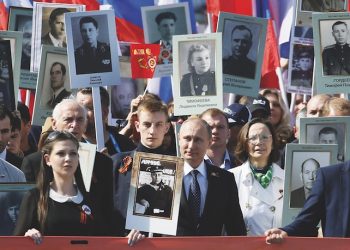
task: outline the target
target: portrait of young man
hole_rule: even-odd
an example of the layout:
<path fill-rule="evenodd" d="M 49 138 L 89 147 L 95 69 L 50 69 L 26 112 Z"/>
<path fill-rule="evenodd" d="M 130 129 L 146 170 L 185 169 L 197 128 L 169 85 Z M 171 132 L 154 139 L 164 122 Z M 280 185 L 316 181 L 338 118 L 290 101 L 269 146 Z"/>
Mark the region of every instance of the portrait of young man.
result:
<path fill-rule="evenodd" d="M 75 60 L 76 72 L 77 75 L 82 74 L 99 73 L 112 71 L 111 52 L 109 43 L 103 42 L 99 40 L 100 34 L 104 32 L 107 25 L 107 16 L 105 22 L 101 23 L 97 22 L 97 17 L 87 16 L 82 16 L 78 22 L 80 35 L 82 40 L 82 44 L 78 45 L 74 52 L 75 56 Z"/>

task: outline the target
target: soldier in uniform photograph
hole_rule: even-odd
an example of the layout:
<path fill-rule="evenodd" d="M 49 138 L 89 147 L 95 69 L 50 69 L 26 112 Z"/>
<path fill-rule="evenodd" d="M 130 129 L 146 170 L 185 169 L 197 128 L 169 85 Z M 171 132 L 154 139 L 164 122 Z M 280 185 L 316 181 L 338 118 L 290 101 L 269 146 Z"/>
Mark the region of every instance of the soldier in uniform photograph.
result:
<path fill-rule="evenodd" d="M 226 74 L 254 79 L 255 73 L 256 63 L 247 56 L 251 48 L 253 43 L 252 41 L 253 35 L 250 29 L 244 25 L 238 25 L 233 28 L 231 35 L 231 56 L 223 59 L 223 73 Z"/>
<path fill-rule="evenodd" d="M 110 46 L 106 43 L 101 42 L 97 40 L 99 33 L 99 29 L 97 21 L 93 17 L 89 16 L 86 16 L 81 18 L 79 22 L 81 35 L 82 37 L 83 43 L 80 47 L 75 50 L 75 54 L 76 74 L 85 74 L 94 73 L 111 72 L 112 70 L 111 57 Z"/>
<path fill-rule="evenodd" d="M 180 83 L 180 96 L 199 96 L 216 95 L 215 80 L 215 72 L 210 70 L 211 65 L 210 52 L 209 46 L 206 44 L 194 44 L 190 46 L 187 60 L 188 66 L 190 73 L 183 75 L 182 79 Z"/>
<path fill-rule="evenodd" d="M 332 45 L 325 47 L 322 54 L 323 66 L 323 75 L 350 75 L 350 48 L 348 42 L 349 31 L 346 23 L 342 21 L 336 21 L 332 26 L 332 34 L 334 38 L 336 43 Z"/>
<path fill-rule="evenodd" d="M 292 79 L 292 85 L 295 86 L 301 86 L 310 88 L 312 83 L 313 71 L 313 56 L 310 52 L 306 51 L 300 53 L 297 59 L 296 67 L 292 70 L 291 81 Z"/>
<path fill-rule="evenodd" d="M 163 166 L 151 166 L 146 169 L 147 172 L 150 172 L 151 178 L 152 179 L 151 183 L 144 185 L 137 190 L 136 202 L 144 208 L 145 210 L 143 214 L 145 215 L 149 215 L 161 217 L 170 217 L 172 204 L 173 194 L 172 188 L 164 183 L 162 178 L 163 174 Z"/>

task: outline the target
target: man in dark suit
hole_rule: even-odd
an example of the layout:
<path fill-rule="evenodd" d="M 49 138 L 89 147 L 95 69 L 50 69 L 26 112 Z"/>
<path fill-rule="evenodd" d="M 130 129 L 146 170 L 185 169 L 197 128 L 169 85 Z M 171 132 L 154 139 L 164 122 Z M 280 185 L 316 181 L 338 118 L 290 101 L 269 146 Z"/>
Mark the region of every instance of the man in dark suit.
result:
<path fill-rule="evenodd" d="M 96 153 L 91 183 L 90 191 L 88 195 L 94 203 L 101 207 L 103 216 L 106 216 L 106 227 L 110 227 L 110 216 L 112 215 L 113 207 L 113 181 L 112 170 L 113 166 L 110 157 L 106 156 L 99 152 Z M 82 136 L 86 128 L 87 118 L 87 112 L 85 108 L 80 105 L 76 100 L 70 99 L 65 99 L 57 105 L 53 111 L 52 126 L 53 131 L 66 131 L 75 135 L 78 140 L 84 141 Z M 28 181 L 32 182 L 36 180 L 40 167 L 42 156 L 41 152 L 39 151 L 25 157 L 21 168 L 25 175 Z M 83 182 L 82 175 L 79 167 L 75 174 L 75 178 L 80 191 L 87 193 L 86 189 Z"/>
<path fill-rule="evenodd" d="M 302 210 L 295 220 L 290 224 L 280 229 L 276 228 L 265 231 L 266 239 L 267 243 L 277 243 L 283 241 L 283 237 L 292 236 L 313 237 L 317 236 L 317 226 L 321 220 L 323 235 L 325 237 L 350 237 L 349 223 L 350 203 L 350 161 L 331 166 L 320 168 L 317 172 L 317 176 L 310 195 L 306 201 Z"/>
<path fill-rule="evenodd" d="M 5 160 L 18 168 L 20 168 L 23 159 L 7 150 L 6 147 L 10 138 L 12 126 L 14 121 L 14 117 L 10 110 L 5 106 L 1 105 L 0 106 L 0 158 L 4 160 Z"/>
<path fill-rule="evenodd" d="M 291 192 L 290 203 L 290 207 L 293 208 L 302 208 L 306 200 L 310 194 L 311 190 L 316 178 L 316 172 L 320 167 L 320 166 L 319 162 L 312 158 L 309 158 L 302 163 L 301 168 L 301 178 L 303 185 L 303 186 L 299 188 L 294 190 Z"/>
<path fill-rule="evenodd" d="M 51 13 L 49 17 L 49 23 L 50 31 L 42 37 L 41 42 L 42 44 L 47 45 L 51 45 L 55 47 L 67 47 L 66 40 L 65 26 L 64 17 L 64 13 L 70 12 L 68 9 L 64 8 L 55 8 Z"/>
<path fill-rule="evenodd" d="M 59 62 L 54 62 L 51 67 L 50 72 L 50 84 L 53 94 L 52 92 L 52 97 L 47 103 L 48 108 L 53 108 L 60 102 L 65 98 L 69 97 L 71 94 L 71 92 L 67 91 L 64 86 L 65 79 L 66 75 L 66 69 L 65 65 Z"/>
<path fill-rule="evenodd" d="M 184 170 L 183 186 L 179 212 L 177 234 L 179 236 L 220 236 L 225 228 L 227 235 L 246 235 L 246 229 L 239 203 L 237 187 L 234 176 L 230 173 L 212 165 L 204 161 L 204 156 L 211 143 L 211 129 L 205 121 L 199 118 L 190 118 L 182 124 L 179 134 L 179 142 L 181 154 L 185 161 Z"/>
<path fill-rule="evenodd" d="M 212 136 L 212 141 L 210 146 L 207 150 L 204 159 L 213 165 L 214 165 L 223 169 L 228 170 L 236 166 L 235 163 L 234 156 L 230 153 L 228 151 L 226 147 L 227 145 L 228 138 L 230 138 L 230 131 L 229 126 L 228 119 L 224 112 L 216 108 L 212 108 L 205 111 L 199 117 L 205 121 L 206 121 L 211 128 Z"/>
<path fill-rule="evenodd" d="M 114 200 L 115 210 L 117 214 L 121 215 L 118 222 L 120 224 L 124 227 L 126 218 L 128 203 L 129 191 L 131 176 L 131 169 L 133 157 L 136 152 L 141 152 L 158 154 L 169 155 L 175 155 L 175 152 L 170 152 L 164 147 L 163 142 L 165 135 L 169 129 L 170 125 L 168 121 L 168 113 L 166 105 L 162 104 L 162 102 L 157 100 L 150 99 L 142 101 L 137 108 L 137 120 L 135 123 L 136 130 L 140 133 L 140 142 L 135 150 L 118 154 L 112 157 L 113 161 L 113 168 L 115 180 Z"/>

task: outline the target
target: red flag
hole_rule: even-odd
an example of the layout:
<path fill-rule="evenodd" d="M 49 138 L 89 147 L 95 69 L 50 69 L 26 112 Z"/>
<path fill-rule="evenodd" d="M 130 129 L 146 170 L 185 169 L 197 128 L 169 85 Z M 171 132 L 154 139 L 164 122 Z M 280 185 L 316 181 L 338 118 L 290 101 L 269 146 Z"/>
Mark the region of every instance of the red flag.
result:
<path fill-rule="evenodd" d="M 153 78 L 154 71 L 157 63 L 157 59 L 159 55 L 160 51 L 160 45 L 158 44 L 131 44 L 130 46 L 131 62 L 132 78 Z"/>
<path fill-rule="evenodd" d="M 262 67 L 261 77 L 260 88 L 274 88 L 279 89 L 279 81 L 278 77 L 276 73 L 276 68 L 280 68 L 280 59 L 278 51 L 278 46 L 274 29 L 273 24 L 271 18 L 270 20 L 269 18 L 268 23 L 265 48 L 264 55 L 264 59 Z"/>
<path fill-rule="evenodd" d="M 216 30 L 217 25 L 218 17 L 220 11 L 245 15 L 251 16 L 253 13 L 253 9 L 252 0 L 208 0 L 206 1 L 207 5 L 207 11 L 212 14 L 213 32 L 217 31 Z"/>

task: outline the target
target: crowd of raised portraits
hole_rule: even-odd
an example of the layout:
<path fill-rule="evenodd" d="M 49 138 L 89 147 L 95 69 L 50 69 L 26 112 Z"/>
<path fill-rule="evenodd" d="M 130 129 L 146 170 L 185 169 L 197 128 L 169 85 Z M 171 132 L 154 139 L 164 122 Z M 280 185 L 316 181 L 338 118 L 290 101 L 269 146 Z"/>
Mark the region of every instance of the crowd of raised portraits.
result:
<path fill-rule="evenodd" d="M 129 113 L 123 127 L 108 126 L 107 120 L 110 103 L 108 92 L 104 88 L 100 88 L 105 148 L 96 154 L 90 191 L 86 192 L 79 165 L 78 142 L 96 143 L 92 92 L 89 88 L 79 89 L 76 96 L 64 99 L 55 106 L 52 116 L 41 129 L 30 125 L 29 109 L 24 105 L 18 102 L 18 112 L 10 113 L 5 106 L 0 109 L 1 152 L 0 157 L 16 167 L 0 166 L 1 172 L 5 173 L 0 182 L 17 181 L 36 182 L 36 187 L 24 196 L 19 212 L 11 217 L 17 217 L 13 231 L 14 235 L 30 236 L 36 243 L 40 243 L 43 235 L 127 236 L 131 245 L 144 237 L 138 230 L 125 231 L 125 225 L 131 175 L 131 168 L 125 168 L 125 159 L 132 159 L 135 152 L 142 152 L 176 156 L 176 137 L 179 145 L 179 151 L 185 162 L 184 167 L 183 190 L 180 205 L 177 236 L 254 235 L 266 235 L 269 242 L 277 242 L 287 235 L 316 236 L 318 222 L 322 220 L 323 235 L 347 236 L 349 232 L 330 232 L 323 223 L 332 212 L 323 201 L 315 199 L 323 192 L 316 178 L 316 186 L 308 196 L 304 209 L 293 224 L 281 229 L 283 199 L 284 179 L 284 150 L 286 143 L 298 142 L 298 126 L 300 117 L 336 116 L 348 116 L 350 112 L 350 102 L 343 98 L 317 94 L 305 103 L 303 99 L 297 99 L 292 116 L 296 118 L 295 127 L 291 125 L 291 116 L 278 90 L 262 89 L 258 98 L 243 97 L 223 110 L 209 109 L 197 116 L 173 116 L 173 105 L 165 105 L 158 96 L 151 94 L 139 96 L 132 100 Z M 159 196 L 160 189 L 152 187 L 160 183 L 162 169 L 149 168 L 149 173 L 152 179 L 148 190 Z M 138 200 L 145 212 L 160 208 L 158 204 L 148 194 Z M 179 133 L 175 135 L 175 123 L 182 123 Z M 346 162 L 336 167 L 348 167 Z"/>

